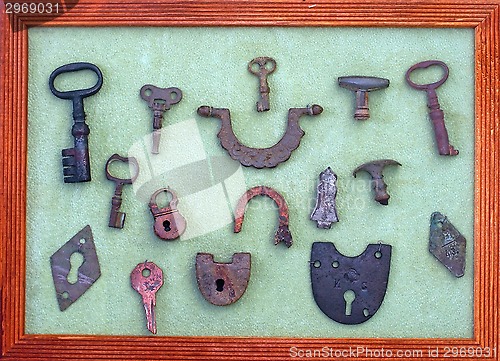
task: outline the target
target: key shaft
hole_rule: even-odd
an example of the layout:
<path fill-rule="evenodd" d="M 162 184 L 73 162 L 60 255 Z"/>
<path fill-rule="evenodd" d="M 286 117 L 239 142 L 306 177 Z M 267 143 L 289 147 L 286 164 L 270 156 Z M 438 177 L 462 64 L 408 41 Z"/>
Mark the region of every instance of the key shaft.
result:
<path fill-rule="evenodd" d="M 430 118 L 433 124 L 434 132 L 437 145 L 438 149 L 440 155 L 449 155 L 453 156 L 459 153 L 449 142 L 448 132 L 445 125 L 444 116 L 444 112 L 440 109 L 440 105 L 438 101 L 438 97 L 436 92 L 434 88 L 428 88 L 426 92 Z"/>
<path fill-rule="evenodd" d="M 157 332 L 155 312 L 156 300 L 155 293 L 147 293 L 143 292 L 142 294 L 143 304 L 145 310 L 146 318 L 146 322 L 148 330 L 154 334 L 158 333 Z"/>
<path fill-rule="evenodd" d="M 72 128 L 72 134 L 74 138 L 74 148 L 62 149 L 62 158 L 64 182 L 68 183 L 83 182 L 91 181 L 90 160 L 88 142 L 88 136 L 90 132 L 89 128 L 85 122 L 75 122 Z"/>
<path fill-rule="evenodd" d="M 115 192 L 112 198 L 112 203 L 109 221 L 108 226 L 115 228 L 123 228 L 124 223 L 126 214 L 122 212 L 119 212 L 122 202 L 122 195 L 123 183 L 117 182 L 116 181 Z"/>
<path fill-rule="evenodd" d="M 261 74 L 259 77 L 260 87 L 259 85 L 260 99 L 256 104 L 257 106 L 257 110 L 260 112 L 267 111 L 270 109 L 269 98 L 270 89 L 268 83 L 267 78 L 267 74 Z"/>

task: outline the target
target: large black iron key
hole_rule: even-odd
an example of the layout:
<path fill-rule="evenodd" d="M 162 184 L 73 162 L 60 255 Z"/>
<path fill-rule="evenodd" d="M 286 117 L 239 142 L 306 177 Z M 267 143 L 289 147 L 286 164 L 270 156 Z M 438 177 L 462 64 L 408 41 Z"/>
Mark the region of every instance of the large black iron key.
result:
<path fill-rule="evenodd" d="M 89 151 L 88 146 L 88 137 L 90 130 L 88 126 L 85 122 L 85 115 L 83 101 L 84 98 L 96 94 L 101 88 L 103 81 L 103 77 L 99 68 L 95 64 L 81 62 L 64 65 L 54 70 L 49 78 L 49 85 L 50 89 L 57 98 L 73 100 L 73 121 L 72 134 L 74 138 L 74 147 L 62 150 L 62 158 L 64 182 L 67 183 L 86 182 L 91 180 Z M 91 88 L 67 91 L 60 91 L 55 88 L 54 81 L 57 76 L 63 73 L 79 71 L 82 70 L 90 70 L 96 73 L 97 77 L 97 83 Z"/>

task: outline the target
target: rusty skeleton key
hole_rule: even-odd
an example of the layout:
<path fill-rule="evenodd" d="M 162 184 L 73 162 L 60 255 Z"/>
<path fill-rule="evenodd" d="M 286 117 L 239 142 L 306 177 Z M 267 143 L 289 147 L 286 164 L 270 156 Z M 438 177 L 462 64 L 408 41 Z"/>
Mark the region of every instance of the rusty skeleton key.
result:
<path fill-rule="evenodd" d="M 152 154 L 159 154 L 159 145 L 162 125 L 163 117 L 163 113 L 171 108 L 169 107 L 180 102 L 182 98 L 182 93 L 180 89 L 174 87 L 166 88 L 160 88 L 150 84 L 146 84 L 141 88 L 140 93 L 141 97 L 147 102 L 150 109 L 153 110 L 153 133 L 152 137 L 153 139 Z"/>
<path fill-rule="evenodd" d="M 137 265 L 131 273 L 131 287 L 135 290 L 142 296 L 142 300 L 146 316 L 148 330 L 154 334 L 157 333 L 155 312 L 154 308 L 156 304 L 156 292 L 160 289 L 163 284 L 163 272 L 157 265 L 151 262 L 146 261 Z"/>
<path fill-rule="evenodd" d="M 103 76 L 100 70 L 96 65 L 90 63 L 80 62 L 64 65 L 54 70 L 49 77 L 49 87 L 53 94 L 58 98 L 72 100 L 73 106 L 73 121 L 72 134 L 74 138 L 74 147 L 62 150 L 63 177 L 65 183 L 71 183 L 91 181 L 90 161 L 88 143 L 88 137 L 90 130 L 85 120 L 84 104 L 83 99 L 97 93 L 100 89 L 103 83 Z M 97 83 L 91 88 L 67 91 L 60 91 L 55 88 L 54 83 L 56 77 L 61 74 L 71 72 L 81 71 L 82 70 L 92 70 L 97 76 Z"/>
<path fill-rule="evenodd" d="M 108 226 L 115 228 L 123 228 L 124 223 L 126 214 L 119 211 L 122 201 L 122 197 L 121 199 L 123 185 L 128 184 L 132 184 L 136 179 L 139 173 L 139 168 L 137 160 L 133 157 L 123 157 L 117 154 L 114 154 L 107 160 L 105 170 L 107 179 L 115 182 L 115 190 L 114 194 L 112 198 L 112 204 L 110 216 Z M 135 168 L 135 174 L 131 178 L 127 179 L 122 179 L 112 176 L 109 171 L 109 167 L 111 163 L 117 160 L 133 164 Z"/>
<path fill-rule="evenodd" d="M 444 62 L 436 60 L 430 60 L 418 63 L 409 68 L 405 76 L 408 84 L 415 89 L 426 91 L 430 117 L 433 123 L 434 131 L 438 149 L 440 155 L 456 156 L 459 152 L 450 144 L 448 135 L 444 120 L 444 113 L 440 108 L 436 91 L 436 89 L 444 83 L 447 79 L 449 74 L 449 70 L 447 66 Z M 442 79 L 434 83 L 426 84 L 417 84 L 411 81 L 410 76 L 413 71 L 417 69 L 427 68 L 434 65 L 440 66 L 444 71 L 444 75 Z"/>
<path fill-rule="evenodd" d="M 258 57 L 249 62 L 248 67 L 249 72 L 255 75 L 259 78 L 259 84 L 260 100 L 256 103 L 258 112 L 268 111 L 270 108 L 269 99 L 269 95 L 270 89 L 267 80 L 267 76 L 275 71 L 276 67 L 276 62 L 273 58 L 267 57 Z"/>

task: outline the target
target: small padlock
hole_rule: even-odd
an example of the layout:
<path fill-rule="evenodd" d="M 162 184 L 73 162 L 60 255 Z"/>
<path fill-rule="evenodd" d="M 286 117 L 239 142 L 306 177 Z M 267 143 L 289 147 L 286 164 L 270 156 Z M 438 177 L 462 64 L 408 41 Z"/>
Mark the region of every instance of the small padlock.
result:
<path fill-rule="evenodd" d="M 153 228 L 156 235 L 162 239 L 167 240 L 174 240 L 184 233 L 186 226 L 186 220 L 179 212 L 176 207 L 178 203 L 178 199 L 175 193 L 169 188 L 162 188 L 153 193 L 150 200 L 149 206 L 154 218 L 154 224 Z M 157 196 L 163 192 L 171 194 L 172 198 L 167 207 L 159 209 L 156 203 Z"/>

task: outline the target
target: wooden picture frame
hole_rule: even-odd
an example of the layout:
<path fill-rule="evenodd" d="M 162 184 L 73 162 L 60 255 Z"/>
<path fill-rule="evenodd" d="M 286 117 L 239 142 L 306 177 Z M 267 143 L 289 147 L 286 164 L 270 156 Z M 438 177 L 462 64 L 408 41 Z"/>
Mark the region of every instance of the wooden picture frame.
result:
<path fill-rule="evenodd" d="M 355 350 L 360 347 L 373 349 L 372 358 L 410 360 L 436 360 L 448 358 L 475 360 L 500 360 L 499 267 L 499 201 L 500 65 L 500 0 L 427 0 L 423 1 L 375 0 L 366 1 L 358 0 L 265 0 L 137 1 L 113 1 L 81 0 L 71 5 L 60 3 L 68 10 L 52 20 L 47 14 L 6 14 L 3 0 L 0 20 L 1 38 L 0 118 L 1 166 L 2 173 L 0 219 L 1 257 L 1 318 L 2 334 L 0 358 L 7 360 L 75 360 L 79 359 L 150 360 L 184 359 L 197 360 L 247 360 L 339 358 L 371 359 L 365 354 L 358 357 L 353 354 L 327 354 L 328 350 Z M 221 337 L 137 337 L 125 336 L 35 335 L 25 333 L 25 308 L 27 153 L 28 27 L 35 26 L 220 26 L 366 27 L 475 28 L 475 155 L 474 258 L 474 334 L 472 339 L 380 339 L 376 338 L 356 339 Z M 289 352 L 295 346 L 296 353 Z"/>

